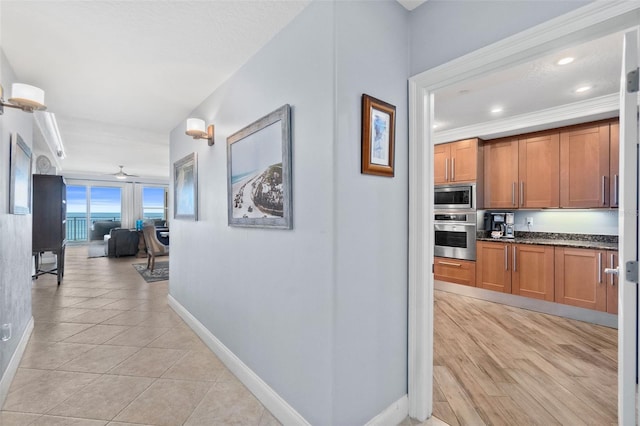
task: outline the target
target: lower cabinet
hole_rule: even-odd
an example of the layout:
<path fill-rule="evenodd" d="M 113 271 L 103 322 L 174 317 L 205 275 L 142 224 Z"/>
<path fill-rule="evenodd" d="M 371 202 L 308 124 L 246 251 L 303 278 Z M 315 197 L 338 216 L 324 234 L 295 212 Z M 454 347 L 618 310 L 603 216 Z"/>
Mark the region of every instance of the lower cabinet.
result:
<path fill-rule="evenodd" d="M 477 249 L 477 286 L 486 289 L 519 295 L 549 301 L 554 301 L 554 247 L 546 246 L 519 244 L 514 244 L 503 242 L 484 242 L 478 242 Z"/>
<path fill-rule="evenodd" d="M 434 279 L 449 282 L 471 286 L 476 286 L 476 266 L 475 262 L 471 261 L 462 260 L 438 257 L 434 257 Z"/>
<path fill-rule="evenodd" d="M 557 302 L 589 309 L 612 313 L 617 313 L 617 280 L 605 274 L 604 268 L 617 266 L 617 252 L 600 250 L 556 247 L 555 252 L 555 294 Z"/>
<path fill-rule="evenodd" d="M 537 245 L 515 244 L 512 249 L 512 293 L 519 295 L 553 302 L 555 300 L 554 295 L 554 247 Z"/>
<path fill-rule="evenodd" d="M 435 279 L 455 283 L 559 303 L 615 314 L 618 314 L 618 275 L 605 274 L 605 268 L 616 268 L 618 264 L 618 252 L 614 251 L 521 244 L 515 244 L 503 241 L 477 241 L 477 262 L 435 257 L 434 265 Z"/>
<path fill-rule="evenodd" d="M 512 264 L 510 250 L 512 245 L 504 242 L 492 242 L 478 241 L 476 248 L 476 263 L 477 287 L 507 293 L 511 293 L 512 284 L 511 269 Z"/>

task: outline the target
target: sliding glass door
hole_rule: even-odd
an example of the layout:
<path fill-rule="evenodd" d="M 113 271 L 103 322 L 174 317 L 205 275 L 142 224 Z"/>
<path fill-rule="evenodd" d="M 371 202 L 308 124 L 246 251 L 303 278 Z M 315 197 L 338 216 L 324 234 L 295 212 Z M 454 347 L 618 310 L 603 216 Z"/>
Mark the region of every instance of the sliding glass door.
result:
<path fill-rule="evenodd" d="M 112 228 L 121 226 L 122 208 L 122 187 L 78 185 L 67 185 L 67 241 L 103 240 L 104 235 L 108 234 Z"/>

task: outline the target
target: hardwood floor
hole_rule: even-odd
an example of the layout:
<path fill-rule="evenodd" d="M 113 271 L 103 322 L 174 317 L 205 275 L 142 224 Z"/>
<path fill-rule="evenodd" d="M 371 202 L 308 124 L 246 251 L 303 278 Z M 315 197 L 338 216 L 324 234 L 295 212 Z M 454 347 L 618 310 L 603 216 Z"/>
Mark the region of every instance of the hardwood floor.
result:
<path fill-rule="evenodd" d="M 435 291 L 434 363 L 434 416 L 452 425 L 542 425 L 617 424 L 617 330 L 466 297 L 440 291 Z"/>

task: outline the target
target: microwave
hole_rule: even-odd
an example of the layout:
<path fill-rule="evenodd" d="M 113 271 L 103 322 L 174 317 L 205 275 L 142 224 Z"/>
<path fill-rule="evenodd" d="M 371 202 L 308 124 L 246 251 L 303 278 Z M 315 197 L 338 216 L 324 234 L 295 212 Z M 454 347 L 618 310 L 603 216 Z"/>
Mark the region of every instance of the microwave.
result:
<path fill-rule="evenodd" d="M 434 209 L 460 210 L 476 210 L 476 185 L 467 183 L 465 184 L 460 184 L 436 186 L 434 190 Z"/>

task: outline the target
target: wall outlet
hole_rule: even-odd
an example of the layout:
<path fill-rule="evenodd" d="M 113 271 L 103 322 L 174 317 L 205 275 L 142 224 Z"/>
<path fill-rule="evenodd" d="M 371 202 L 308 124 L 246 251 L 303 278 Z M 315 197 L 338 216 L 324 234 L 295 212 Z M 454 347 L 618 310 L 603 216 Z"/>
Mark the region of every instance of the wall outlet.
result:
<path fill-rule="evenodd" d="M 526 225 L 529 226 L 533 226 L 533 217 L 526 217 Z"/>

